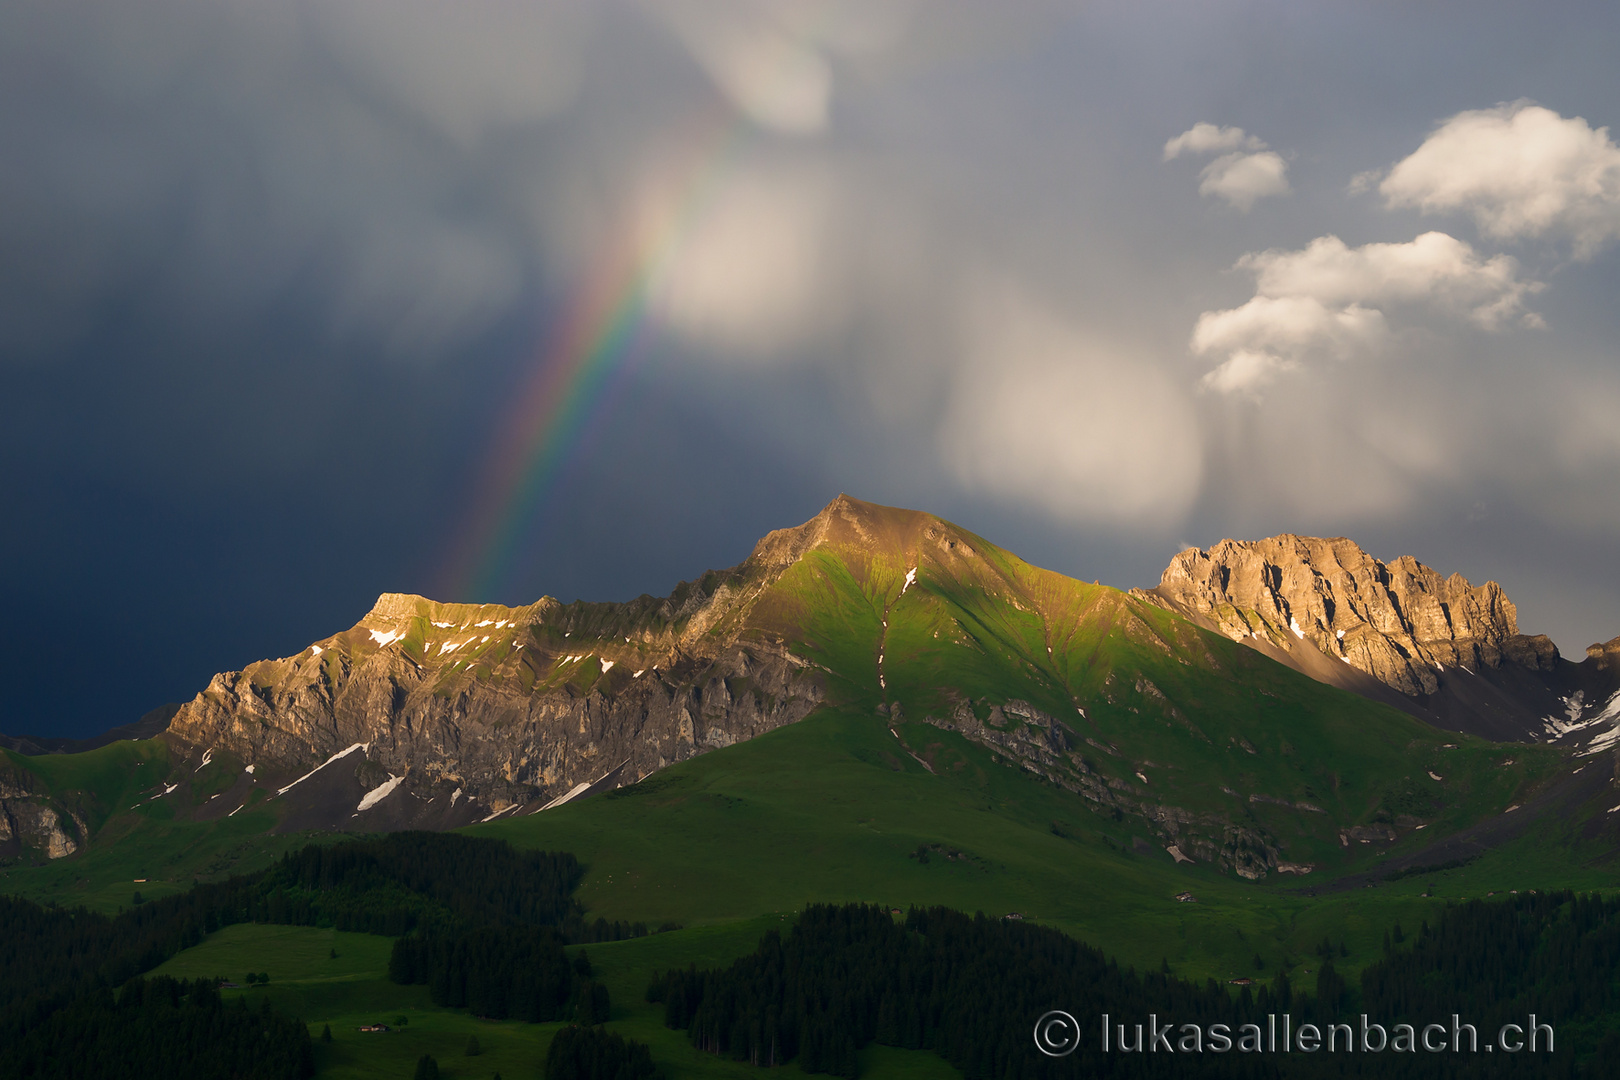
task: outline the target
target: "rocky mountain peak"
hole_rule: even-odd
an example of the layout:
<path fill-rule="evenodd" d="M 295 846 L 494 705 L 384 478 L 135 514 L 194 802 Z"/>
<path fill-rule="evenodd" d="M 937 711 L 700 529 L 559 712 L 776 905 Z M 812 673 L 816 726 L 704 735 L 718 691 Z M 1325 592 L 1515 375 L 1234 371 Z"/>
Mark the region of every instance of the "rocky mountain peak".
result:
<path fill-rule="evenodd" d="M 1206 551 L 1191 547 L 1175 556 L 1150 594 L 1166 606 L 1214 628 L 1234 640 L 1262 640 L 1288 653 L 1305 644 L 1409 696 L 1433 695 L 1439 688 L 1437 673 L 1447 668 L 1498 669 L 1506 663 L 1541 671 L 1551 670 L 1558 660 L 1557 648 L 1545 636 L 1527 637 L 1519 633 L 1516 608 L 1494 580 L 1475 586 L 1459 574 L 1445 576 L 1407 555 L 1385 564 L 1347 538 L 1316 538 L 1285 534 L 1256 541 L 1225 540 Z"/>
<path fill-rule="evenodd" d="M 749 561 L 761 567 L 784 567 L 796 562 L 812 550 L 827 547 L 860 552 L 864 557 L 895 558 L 918 553 L 925 541 L 946 536 L 967 538 L 968 534 L 931 514 L 866 502 L 841 493 L 810 520 L 799 526 L 773 531 L 758 542 Z"/>

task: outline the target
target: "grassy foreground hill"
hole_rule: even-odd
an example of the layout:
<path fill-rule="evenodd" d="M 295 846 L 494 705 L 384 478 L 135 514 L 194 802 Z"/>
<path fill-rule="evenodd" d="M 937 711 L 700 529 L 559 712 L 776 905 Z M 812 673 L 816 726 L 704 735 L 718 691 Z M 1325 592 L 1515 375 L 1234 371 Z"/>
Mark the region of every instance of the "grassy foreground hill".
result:
<path fill-rule="evenodd" d="M 1177 864 L 1162 849 L 1133 846 L 1132 823 L 1084 809 L 1084 803 L 952 731 L 829 711 L 757 739 L 671 768 L 651 782 L 525 818 L 492 822 L 469 830 L 523 846 L 574 850 L 588 867 L 579 895 L 592 918 L 682 922 L 683 930 L 587 947 L 614 999 L 611 1029 L 648 1043 L 670 1078 L 756 1076 L 751 1067 L 700 1053 L 641 996 L 654 972 L 693 963 L 715 968 L 751 950 L 765 931 L 787 927 L 807 902 L 861 900 L 897 907 L 938 904 L 1002 915 L 1014 912 L 1056 927 L 1144 971 L 1167 965 L 1178 977 L 1270 981 L 1286 971 L 1296 986 L 1310 986 L 1322 940 L 1335 946 L 1334 962 L 1353 986 L 1361 969 L 1380 960 L 1390 927 L 1437 924 L 1450 902 L 1489 891 L 1607 883 L 1605 872 L 1529 862 L 1530 839 L 1466 866 L 1311 897 L 1294 877 L 1250 882 L 1208 866 Z M 398 986 L 385 979 L 387 940 L 304 927 L 235 926 L 222 930 L 159 969 L 179 976 L 271 974 L 269 987 L 233 991 L 333 1030 L 334 1042 L 316 1046 L 321 1077 L 402 1076 L 421 1053 L 432 1053 L 453 1077 L 533 1076 L 559 1025 L 489 1021 L 431 1004 L 423 987 Z M 955 1073 L 930 1053 L 874 1046 L 862 1051 L 862 1076 L 941 1078 Z M 386 1035 L 360 1034 L 358 1026 L 381 1020 L 396 1028 Z M 483 1055 L 469 1060 L 462 1050 L 475 1037 Z"/>

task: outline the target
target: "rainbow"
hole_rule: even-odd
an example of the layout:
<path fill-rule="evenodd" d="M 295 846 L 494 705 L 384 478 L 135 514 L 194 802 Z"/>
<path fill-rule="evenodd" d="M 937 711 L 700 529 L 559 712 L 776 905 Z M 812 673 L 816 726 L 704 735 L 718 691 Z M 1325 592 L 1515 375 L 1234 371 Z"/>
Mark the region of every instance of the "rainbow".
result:
<path fill-rule="evenodd" d="M 465 524 L 453 543 L 444 582 L 446 599 L 481 601 L 492 599 L 509 578 L 536 516 L 592 421 L 612 396 L 610 392 L 649 333 L 649 304 L 658 284 L 739 153 L 748 128 L 725 109 L 700 121 L 679 167 L 672 193 L 646 221 L 625 221 L 615 242 L 606 246 L 570 298 L 559 324 L 538 352 L 530 376 L 516 394 L 491 443 Z"/>

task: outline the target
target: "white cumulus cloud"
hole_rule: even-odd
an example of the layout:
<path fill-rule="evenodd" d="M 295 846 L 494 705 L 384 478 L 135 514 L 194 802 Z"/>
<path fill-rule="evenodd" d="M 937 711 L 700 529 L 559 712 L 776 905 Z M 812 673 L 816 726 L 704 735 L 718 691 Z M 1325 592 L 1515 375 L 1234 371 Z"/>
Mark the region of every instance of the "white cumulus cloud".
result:
<path fill-rule="evenodd" d="M 1569 239 L 1578 258 L 1589 258 L 1620 235 L 1620 151 L 1605 127 L 1594 129 L 1581 117 L 1566 118 L 1545 107 L 1522 101 L 1493 108 L 1461 112 L 1442 123 L 1415 152 L 1395 165 L 1378 187 L 1390 207 L 1413 207 L 1425 212 L 1467 212 L 1486 236 L 1501 239 L 1559 235 Z"/>
<path fill-rule="evenodd" d="M 1233 351 L 1227 360 L 1204 377 L 1201 384 L 1204 388 L 1225 394 L 1252 392 L 1271 383 L 1279 374 L 1297 368 L 1297 362 L 1269 352 L 1245 348 L 1240 348 Z"/>
<path fill-rule="evenodd" d="M 1263 150 L 1267 148 L 1263 141 L 1236 126 L 1223 127 L 1207 122 L 1198 122 L 1186 131 L 1166 142 L 1163 152 L 1163 160 L 1170 161 L 1184 153 L 1200 154 L 1238 150 Z"/>
<path fill-rule="evenodd" d="M 1279 154 L 1268 150 L 1254 153 L 1235 153 L 1224 155 L 1207 165 L 1201 173 L 1200 194 L 1218 196 L 1235 208 L 1247 212 L 1260 197 L 1288 194 L 1291 189 L 1286 176 L 1287 164 Z"/>
<path fill-rule="evenodd" d="M 1291 189 L 1287 179 L 1287 162 L 1262 140 L 1238 127 L 1222 127 L 1206 122 L 1199 122 L 1186 131 L 1167 141 L 1163 149 L 1163 160 L 1170 161 L 1184 154 L 1220 153 L 1219 157 L 1207 164 L 1200 173 L 1200 195 L 1220 197 L 1236 209 L 1247 212 L 1260 197 L 1289 194 Z"/>
<path fill-rule="evenodd" d="M 1492 330 L 1522 313 L 1525 295 L 1540 289 L 1540 284 L 1521 279 L 1517 262 L 1506 254 L 1484 258 L 1465 242 L 1433 230 L 1405 243 L 1371 243 L 1352 249 L 1336 236 L 1322 236 L 1300 251 L 1268 251 L 1245 256 L 1237 265 L 1256 272 L 1258 295 L 1311 297 L 1332 305 L 1364 303 L 1375 304 L 1421 301 L 1463 311 L 1475 322 Z"/>
<path fill-rule="evenodd" d="M 1312 296 L 1256 296 L 1238 308 L 1201 314 L 1192 336 L 1192 350 L 1201 355 L 1260 351 L 1278 358 L 1292 360 L 1312 352 L 1326 352 L 1341 358 L 1349 355 L 1359 347 L 1375 344 L 1388 331 L 1383 312 L 1356 304 L 1332 306 Z M 1242 366 L 1252 366 L 1256 361 L 1249 359 Z"/>
<path fill-rule="evenodd" d="M 1406 243 L 1371 243 L 1354 249 L 1335 236 L 1322 236 L 1298 251 L 1269 250 L 1244 256 L 1236 266 L 1256 274 L 1256 295 L 1238 308 L 1204 312 L 1195 325 L 1190 347 L 1196 355 L 1220 358 L 1220 364 L 1203 378 L 1204 387 L 1222 392 L 1253 391 L 1280 374 L 1318 356 L 1344 359 L 1378 346 L 1389 333 L 1388 309 L 1409 312 L 1415 317 L 1461 318 L 1487 330 L 1499 330 L 1511 323 L 1540 327 L 1541 319 L 1524 308 L 1525 298 L 1542 286 L 1521 276 L 1517 262 L 1507 255 L 1481 256 L 1467 243 L 1440 232 L 1428 232 Z"/>

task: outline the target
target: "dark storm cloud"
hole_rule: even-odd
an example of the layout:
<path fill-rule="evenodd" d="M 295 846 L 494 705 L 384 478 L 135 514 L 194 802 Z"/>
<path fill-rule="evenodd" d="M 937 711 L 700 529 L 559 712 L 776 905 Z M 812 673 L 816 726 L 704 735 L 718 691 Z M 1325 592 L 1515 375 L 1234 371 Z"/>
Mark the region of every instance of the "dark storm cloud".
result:
<path fill-rule="evenodd" d="M 148 317 L 193 327 L 263 317 L 291 298 L 335 341 L 357 340 L 401 355 L 436 356 L 483 329 L 519 293 L 529 255 L 518 215 L 480 143 L 487 128 L 545 117 L 563 104 L 574 81 L 564 44 L 554 65 L 541 48 L 571 19 L 512 19 L 531 31 L 524 56 L 488 57 L 508 38 L 484 33 L 458 41 L 439 5 L 400 5 L 391 18 L 379 5 L 159 4 L 14 5 L 3 15 L 6 109 L 0 119 L 14 165 L 4 173 L 6 273 L 5 352 L 14 362 L 68 351 L 109 304 L 137 303 Z M 488 87 L 479 75 L 501 60 L 501 78 L 518 84 Z M 449 56 L 466 71 L 460 79 L 441 69 Z M 397 69 L 411 72 L 410 82 L 390 78 Z"/>
<path fill-rule="evenodd" d="M 1606 566 L 1620 532 L 1614 163 L 1615 75 L 1597 45 L 1615 27 L 1477 6 L 1466 25 L 1439 13 L 1289 4 L 551 3 L 141 3 L 8 6 L 0 21 L 0 365 L 8 604 L 50 639 L 77 634 L 93 609 L 122 646 L 105 680 L 60 705 L 77 660 L 37 660 L 32 628 L 2 643 L 14 696 L 0 727 L 98 726 L 199 687 L 209 671 L 295 648 L 354 619 L 382 588 L 434 590 L 507 399 L 604 253 L 626 244 L 653 258 L 642 346 L 562 473 L 505 594 L 624 597 L 741 557 L 757 534 L 805 518 L 836 491 L 938 511 L 1057 569 L 1122 585 L 1151 584 L 1179 541 L 1288 532 L 1340 534 L 1509 586 L 1528 629 L 1551 631 L 1568 650 L 1620 631 L 1620 583 Z M 1509 177 L 1522 128 L 1553 149 Z"/>

